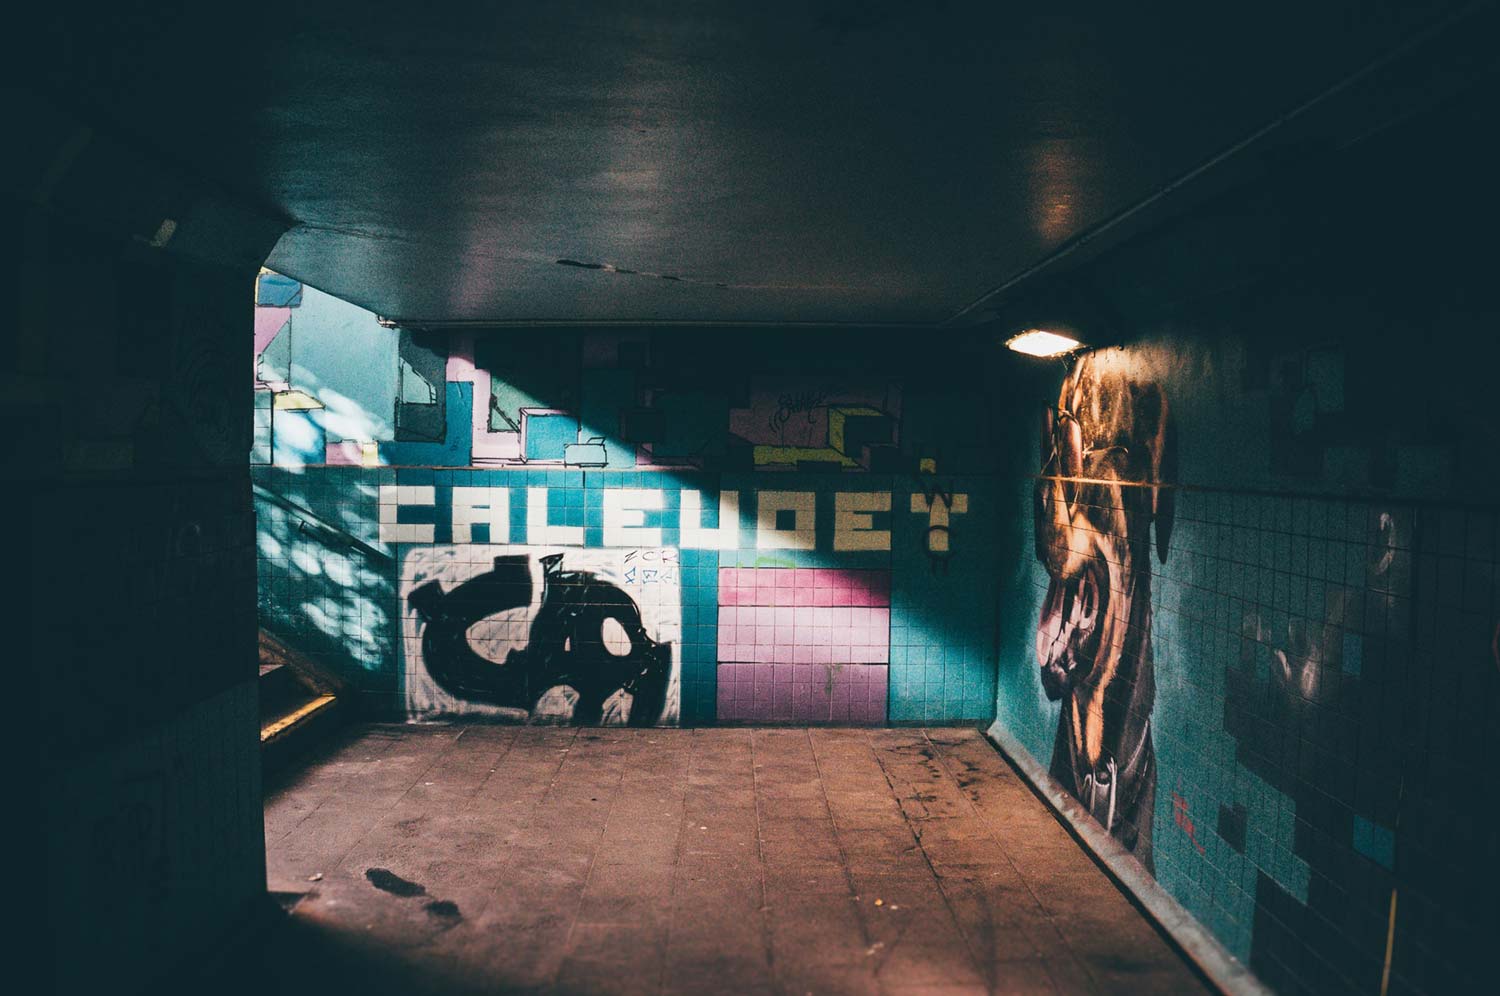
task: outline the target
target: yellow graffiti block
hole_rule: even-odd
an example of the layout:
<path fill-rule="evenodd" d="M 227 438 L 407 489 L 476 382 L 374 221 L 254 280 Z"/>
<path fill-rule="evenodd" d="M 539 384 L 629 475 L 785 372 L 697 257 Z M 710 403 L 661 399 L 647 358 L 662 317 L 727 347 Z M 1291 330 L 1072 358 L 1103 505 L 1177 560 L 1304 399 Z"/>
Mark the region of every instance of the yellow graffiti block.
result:
<path fill-rule="evenodd" d="M 836 463 L 849 468 L 860 466 L 857 461 L 830 447 L 805 447 L 756 445 L 753 450 L 753 460 L 756 466 L 794 466 L 801 461 Z"/>
<path fill-rule="evenodd" d="M 325 406 L 315 398 L 298 389 L 276 393 L 273 407 L 277 410 L 322 410 Z"/>
<path fill-rule="evenodd" d="M 868 406 L 835 406 L 828 409 L 828 435 L 830 447 L 840 453 L 846 452 L 846 422 L 852 417 L 879 417 L 885 414 L 879 410 Z"/>

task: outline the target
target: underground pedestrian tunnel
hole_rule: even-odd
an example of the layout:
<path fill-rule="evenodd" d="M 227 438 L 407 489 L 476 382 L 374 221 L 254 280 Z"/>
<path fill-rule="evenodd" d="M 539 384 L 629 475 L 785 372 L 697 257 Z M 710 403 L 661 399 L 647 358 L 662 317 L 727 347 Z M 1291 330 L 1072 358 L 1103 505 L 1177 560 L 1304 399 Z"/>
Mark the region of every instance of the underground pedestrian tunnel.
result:
<path fill-rule="evenodd" d="M 1496 3 L 1045 5 L 895 2 L 394 5 L 315 0 L 295 8 L 56 4 L 14 20 L 3 197 L 10 232 L 0 370 L 8 438 L 4 503 L 17 562 L 9 617 L 20 758 L 17 991 L 73 993 L 1444 993 L 1490 991 L 1498 824 L 1489 784 L 1500 744 L 1500 512 L 1496 406 Z"/>

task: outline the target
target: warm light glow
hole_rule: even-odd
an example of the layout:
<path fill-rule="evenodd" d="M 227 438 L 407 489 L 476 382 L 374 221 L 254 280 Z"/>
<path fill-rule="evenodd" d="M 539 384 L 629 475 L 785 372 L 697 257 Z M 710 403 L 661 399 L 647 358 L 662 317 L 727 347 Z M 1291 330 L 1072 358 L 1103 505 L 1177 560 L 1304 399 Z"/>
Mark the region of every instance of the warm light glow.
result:
<path fill-rule="evenodd" d="M 1053 357 L 1078 349 L 1082 344 L 1077 340 L 1048 331 L 1033 329 L 1021 333 L 1008 340 L 1005 345 L 1012 350 L 1036 357 Z"/>

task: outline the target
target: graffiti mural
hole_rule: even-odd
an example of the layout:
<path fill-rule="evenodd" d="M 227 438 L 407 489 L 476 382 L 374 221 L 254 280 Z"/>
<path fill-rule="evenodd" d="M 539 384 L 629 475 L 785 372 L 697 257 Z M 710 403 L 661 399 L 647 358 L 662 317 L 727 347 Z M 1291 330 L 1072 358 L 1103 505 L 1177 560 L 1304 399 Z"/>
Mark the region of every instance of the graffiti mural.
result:
<path fill-rule="evenodd" d="M 374 315 L 266 269 L 257 278 L 254 332 L 255 464 L 300 467 L 309 465 L 700 469 L 738 469 L 890 472 L 915 469 L 916 457 L 901 446 L 902 385 L 888 376 L 843 374 L 815 379 L 800 375 L 718 374 L 723 384 L 707 390 L 701 371 L 656 347 L 648 332 L 550 333 L 544 337 L 490 336 L 465 331 L 439 335 L 384 329 Z M 366 362 L 351 365 L 342 359 L 355 347 Z"/>
<path fill-rule="evenodd" d="M 361 710 L 386 719 L 473 715 L 501 720 L 644 725 L 717 722 L 881 724 L 889 720 L 937 722 L 988 718 L 994 711 L 996 576 L 987 558 L 994 531 L 996 453 L 981 398 L 984 364 L 958 361 L 925 369 L 871 331 L 827 335 L 590 328 L 411 330 L 269 270 L 257 278 L 253 351 L 254 445 L 261 626 L 356 687 Z"/>
<path fill-rule="evenodd" d="M 729 428 L 737 444 L 750 447 L 754 466 L 765 469 L 890 469 L 898 452 L 901 397 L 900 384 L 873 381 L 852 385 L 845 380 L 785 377 L 753 379 L 746 404 L 729 410 Z"/>
<path fill-rule="evenodd" d="M 914 492 L 911 497 L 911 512 L 927 516 L 927 528 L 923 543 L 923 547 L 928 556 L 933 574 L 946 574 L 954 551 L 951 544 L 951 517 L 968 512 L 968 495 L 945 489 L 936 474 L 936 460 L 922 460 L 921 472 L 918 476 L 922 493 Z"/>
<path fill-rule="evenodd" d="M 1049 700 L 1062 702 L 1050 768 L 1052 775 L 1149 869 L 1152 865 L 1151 833 L 1155 801 L 1156 763 L 1150 722 L 1155 693 L 1151 640 L 1151 558 L 1153 525 L 1157 556 L 1165 561 L 1173 522 L 1173 491 L 1154 486 L 1172 478 L 1175 451 L 1166 398 L 1157 385 L 1139 383 L 1093 354 L 1078 360 L 1063 384 L 1056 407 L 1045 414 L 1041 443 L 1041 474 L 1035 487 L 1033 512 L 1037 556 L 1050 578 L 1037 629 L 1036 645 L 1042 684 Z"/>
<path fill-rule="evenodd" d="M 576 550 L 478 545 L 413 549 L 406 558 L 402 597 L 406 610 L 405 646 L 409 668 L 408 699 L 413 715 L 495 713 L 513 718 L 592 725 L 654 726 L 675 723 L 679 712 L 680 585 L 676 549 Z"/>

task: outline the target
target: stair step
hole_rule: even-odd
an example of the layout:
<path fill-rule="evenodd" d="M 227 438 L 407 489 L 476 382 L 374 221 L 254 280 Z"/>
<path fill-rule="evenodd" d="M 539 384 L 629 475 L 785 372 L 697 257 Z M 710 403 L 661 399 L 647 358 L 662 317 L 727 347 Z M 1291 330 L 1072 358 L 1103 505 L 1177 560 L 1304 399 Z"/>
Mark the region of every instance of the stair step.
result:
<path fill-rule="evenodd" d="M 260 713 L 262 726 L 286 715 L 317 696 L 317 692 L 307 687 L 291 666 L 282 664 L 264 665 L 260 669 L 259 683 Z"/>
<path fill-rule="evenodd" d="M 280 767 L 306 750 L 337 725 L 343 712 L 338 697 L 345 687 L 318 666 L 316 660 L 296 650 L 265 630 L 261 630 L 259 679 L 262 759 L 263 769 L 269 771 Z"/>
<path fill-rule="evenodd" d="M 331 713 L 337 702 L 336 696 L 329 694 L 323 694 L 304 702 L 291 711 L 263 726 L 261 730 L 261 743 L 263 747 L 267 746 L 290 735 L 293 731 L 309 726 L 317 719 L 325 714 Z"/>

